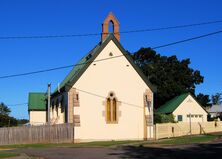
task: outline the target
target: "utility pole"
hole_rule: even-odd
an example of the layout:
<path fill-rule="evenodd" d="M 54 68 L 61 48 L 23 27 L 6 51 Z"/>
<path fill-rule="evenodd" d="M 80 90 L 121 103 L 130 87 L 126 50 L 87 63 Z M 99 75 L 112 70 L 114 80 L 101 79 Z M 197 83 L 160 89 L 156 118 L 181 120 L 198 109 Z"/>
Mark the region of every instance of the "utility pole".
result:
<path fill-rule="evenodd" d="M 50 103 L 51 95 L 51 83 L 49 83 L 48 86 L 48 106 L 47 111 L 48 117 L 47 115 L 48 119 L 47 118 L 48 121 L 48 125 L 50 125 L 50 105 L 51 101 Z"/>

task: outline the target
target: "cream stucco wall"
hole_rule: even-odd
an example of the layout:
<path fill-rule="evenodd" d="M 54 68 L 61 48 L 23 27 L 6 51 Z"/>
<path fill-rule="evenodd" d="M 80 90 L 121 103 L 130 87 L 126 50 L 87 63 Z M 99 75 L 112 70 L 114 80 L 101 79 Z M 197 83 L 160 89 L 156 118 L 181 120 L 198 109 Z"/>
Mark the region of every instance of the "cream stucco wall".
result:
<path fill-rule="evenodd" d="M 191 114 L 191 122 L 206 122 L 207 120 L 207 113 L 194 99 L 190 94 L 180 105 L 173 113 L 173 114 L 175 117 L 176 122 L 177 120 L 178 115 L 182 115 L 183 122 L 189 122 L 190 120 L 190 118 L 186 116 L 190 114 Z"/>
<path fill-rule="evenodd" d="M 30 111 L 29 114 L 29 120 L 31 125 L 41 125 L 46 123 L 46 111 Z"/>
<path fill-rule="evenodd" d="M 64 92 L 60 94 L 59 95 L 52 98 L 52 103 L 50 107 L 50 119 L 52 124 L 58 124 L 65 123 L 66 119 L 65 120 L 65 110 L 67 106 L 67 94 L 68 93 Z M 56 110 L 56 105 L 58 104 L 58 114 Z M 52 104 L 54 105 L 54 109 L 52 109 Z M 64 111 L 62 111 L 63 109 Z"/>
<path fill-rule="evenodd" d="M 120 57 L 98 62 L 93 62 L 84 73 L 78 80 L 73 87 L 77 89 L 79 96 L 80 107 L 74 107 L 74 115 L 80 115 L 80 127 L 75 127 L 75 131 L 74 135 L 76 140 L 80 139 L 80 140 L 84 141 L 91 140 L 113 140 L 136 139 L 143 139 L 144 135 L 144 110 L 143 108 L 144 104 L 143 97 L 144 93 L 147 89 L 150 90 L 125 57 L 122 56 Z M 118 124 L 107 124 L 105 118 L 105 99 L 102 97 L 107 97 L 109 92 L 113 91 L 117 98 L 121 102 L 118 109 Z M 112 52 L 114 56 L 118 56 L 123 54 L 121 52 L 112 40 L 107 45 L 97 57 L 95 60 L 110 58 L 109 53 Z M 148 137 L 151 137 L 149 132 L 153 133 L 153 129 L 147 129 Z M 149 113 L 146 111 L 147 115 Z"/>

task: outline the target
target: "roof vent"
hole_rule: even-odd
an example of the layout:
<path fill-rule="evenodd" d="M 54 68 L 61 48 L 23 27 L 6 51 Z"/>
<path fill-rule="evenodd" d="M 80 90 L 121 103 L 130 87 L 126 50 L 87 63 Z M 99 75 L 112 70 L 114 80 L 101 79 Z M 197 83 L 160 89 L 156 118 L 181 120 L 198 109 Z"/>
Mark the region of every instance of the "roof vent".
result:
<path fill-rule="evenodd" d="M 87 57 L 86 55 L 86 60 L 89 60 L 92 56 L 90 53 Z"/>

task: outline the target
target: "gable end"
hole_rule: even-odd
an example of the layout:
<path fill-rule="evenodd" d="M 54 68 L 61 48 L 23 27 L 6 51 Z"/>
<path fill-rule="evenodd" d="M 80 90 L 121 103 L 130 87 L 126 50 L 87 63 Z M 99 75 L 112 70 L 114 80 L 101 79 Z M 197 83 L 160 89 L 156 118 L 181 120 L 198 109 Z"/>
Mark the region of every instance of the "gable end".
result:
<path fill-rule="evenodd" d="M 146 76 L 143 73 L 140 69 L 134 62 L 130 55 L 125 50 L 121 45 L 119 42 L 111 32 L 107 38 L 96 51 L 92 56 L 90 59 L 83 67 L 78 73 L 77 75 L 72 78 L 68 83 L 67 81 L 66 88 L 67 92 L 76 82 L 82 75 L 90 65 L 96 58 L 100 53 L 112 39 L 113 41 L 118 48 L 123 54 L 129 62 L 133 67 L 135 70 L 146 84 L 152 91 L 152 92 L 156 92 L 156 87 L 150 83 L 150 82 Z"/>

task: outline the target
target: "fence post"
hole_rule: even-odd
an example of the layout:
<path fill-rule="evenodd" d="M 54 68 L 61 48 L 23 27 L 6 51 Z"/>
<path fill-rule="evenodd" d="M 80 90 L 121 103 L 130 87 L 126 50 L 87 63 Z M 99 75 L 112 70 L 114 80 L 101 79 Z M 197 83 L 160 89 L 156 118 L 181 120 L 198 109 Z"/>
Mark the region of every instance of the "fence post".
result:
<path fill-rule="evenodd" d="M 72 135 L 73 133 L 72 138 L 72 143 L 75 143 L 75 127 L 73 123 L 72 125 L 72 131 L 73 131 Z"/>
<path fill-rule="evenodd" d="M 158 140 L 158 124 L 155 124 L 155 139 Z"/>

